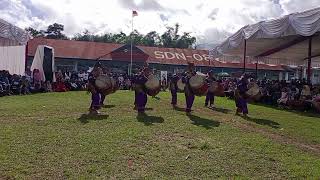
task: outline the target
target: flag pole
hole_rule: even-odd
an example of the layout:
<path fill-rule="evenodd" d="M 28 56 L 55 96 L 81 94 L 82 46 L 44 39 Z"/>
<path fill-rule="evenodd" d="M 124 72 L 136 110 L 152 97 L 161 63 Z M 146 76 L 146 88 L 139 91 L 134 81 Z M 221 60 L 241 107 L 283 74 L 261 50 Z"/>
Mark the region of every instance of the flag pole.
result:
<path fill-rule="evenodd" d="M 130 37 L 131 41 L 131 49 L 130 53 L 131 51 L 130 57 L 131 55 L 130 60 L 130 75 L 132 75 L 132 67 L 133 55 L 133 51 L 132 53 L 133 49 L 133 40 L 132 36 L 133 32 L 133 17 L 134 17 L 132 13 L 132 29 Z"/>

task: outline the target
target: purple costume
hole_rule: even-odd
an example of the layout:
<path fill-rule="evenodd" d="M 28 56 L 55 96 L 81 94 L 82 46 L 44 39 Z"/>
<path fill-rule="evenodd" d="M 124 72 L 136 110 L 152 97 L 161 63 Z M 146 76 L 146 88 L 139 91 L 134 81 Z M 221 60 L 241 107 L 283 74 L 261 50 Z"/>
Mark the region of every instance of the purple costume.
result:
<path fill-rule="evenodd" d="M 239 91 L 240 96 L 235 98 L 235 100 L 238 114 L 239 113 L 248 114 L 247 101 L 245 97 L 245 94 L 248 89 L 247 86 L 248 84 L 246 79 L 244 78 L 242 78 L 237 84 L 237 88 Z"/>
<path fill-rule="evenodd" d="M 214 105 L 214 94 L 213 92 L 209 92 L 208 90 L 205 101 L 205 106 L 208 106 L 209 103 L 210 107 L 212 105 Z M 206 81 L 210 86 L 210 82 L 211 83 L 216 80 L 213 78 L 208 77 L 206 80 Z"/>
<path fill-rule="evenodd" d="M 135 90 L 135 105 L 137 106 L 138 112 L 143 113 L 145 111 L 145 107 L 147 103 L 147 95 L 144 89 L 144 84 L 149 80 L 143 75 L 138 75 L 134 77 L 134 82 L 136 85 L 137 86 Z"/>
<path fill-rule="evenodd" d="M 172 97 L 171 104 L 175 106 L 176 104 L 177 106 L 177 92 L 178 90 L 177 83 L 179 79 L 179 77 L 175 75 L 170 79 L 170 89 Z"/>
<path fill-rule="evenodd" d="M 96 79 L 93 74 L 89 74 L 88 79 L 89 83 L 94 87 L 95 87 L 96 92 L 95 90 L 94 94 L 92 91 L 91 94 L 92 94 L 91 98 L 92 102 L 91 101 L 90 109 L 95 110 L 96 110 L 100 109 L 101 105 L 101 95 L 99 91 L 97 89 L 95 85 L 95 81 Z"/>
<path fill-rule="evenodd" d="M 191 75 L 189 71 L 189 75 L 187 75 L 182 78 L 182 82 L 186 84 L 185 89 L 186 106 L 186 111 L 187 113 L 191 112 L 191 111 L 195 97 L 195 96 L 190 86 L 189 82 L 190 78 L 194 75 L 196 75 L 196 72 L 191 72 Z"/>
<path fill-rule="evenodd" d="M 104 105 L 104 103 L 106 96 L 106 95 L 102 93 L 100 94 L 101 96 L 101 100 L 100 103 L 102 107 Z"/>

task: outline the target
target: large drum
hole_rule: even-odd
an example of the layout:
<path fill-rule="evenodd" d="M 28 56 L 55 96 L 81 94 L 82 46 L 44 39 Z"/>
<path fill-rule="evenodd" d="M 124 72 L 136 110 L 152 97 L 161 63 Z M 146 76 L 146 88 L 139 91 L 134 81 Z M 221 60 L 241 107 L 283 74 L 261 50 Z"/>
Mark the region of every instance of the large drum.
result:
<path fill-rule="evenodd" d="M 224 97 L 225 96 L 224 89 L 221 83 L 220 83 L 216 81 L 212 81 L 214 82 L 210 83 L 208 90 L 210 92 L 214 93 L 215 97 L 216 96 Z"/>
<path fill-rule="evenodd" d="M 203 96 L 207 94 L 208 90 L 208 85 L 205 80 L 206 78 L 206 76 L 199 74 L 195 74 L 197 75 L 192 76 L 189 81 L 190 87 L 193 93 L 198 96 Z"/>
<path fill-rule="evenodd" d="M 112 93 L 114 93 L 119 89 L 119 85 L 115 79 L 113 78 L 111 78 L 112 88 Z"/>
<path fill-rule="evenodd" d="M 106 75 L 101 75 L 97 77 L 95 81 L 95 83 L 96 87 L 100 90 L 104 90 L 112 88 L 112 81 L 110 77 Z"/>
<path fill-rule="evenodd" d="M 158 78 L 157 79 L 154 75 L 150 75 L 148 76 L 148 80 L 145 84 L 146 92 L 149 96 L 154 96 L 158 94 L 160 92 L 161 88 L 160 82 Z"/>
<path fill-rule="evenodd" d="M 246 93 L 247 97 L 252 101 L 259 101 L 262 95 L 261 96 L 260 87 L 255 83 L 250 83 L 248 86 L 249 90 Z"/>
<path fill-rule="evenodd" d="M 182 79 L 179 79 L 177 82 L 178 91 L 180 92 L 184 92 L 185 87 L 185 83 L 182 82 Z"/>
<path fill-rule="evenodd" d="M 105 95 L 108 95 L 114 93 L 117 89 L 116 82 L 112 77 L 105 75 L 101 75 L 97 78 L 96 79 L 95 84 L 99 90 L 101 92 Z"/>

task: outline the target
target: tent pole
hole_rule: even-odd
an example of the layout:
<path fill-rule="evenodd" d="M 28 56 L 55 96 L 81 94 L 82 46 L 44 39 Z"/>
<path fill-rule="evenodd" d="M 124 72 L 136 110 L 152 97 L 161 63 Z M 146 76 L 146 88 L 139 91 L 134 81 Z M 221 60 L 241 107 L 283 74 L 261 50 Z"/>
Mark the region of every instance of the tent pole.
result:
<path fill-rule="evenodd" d="M 243 54 L 244 52 L 243 57 L 243 73 L 247 72 L 246 71 L 246 52 L 247 46 L 246 48 L 247 44 L 246 46 L 247 43 L 245 38 L 244 43 L 244 50 Z"/>
<path fill-rule="evenodd" d="M 256 79 L 258 79 L 258 59 L 257 57 L 256 64 L 256 70 L 255 68 Z"/>
<path fill-rule="evenodd" d="M 312 36 L 310 36 L 309 39 L 308 55 L 308 60 L 307 75 L 307 81 L 310 85 L 311 83 L 311 65 L 312 53 L 311 55 L 312 51 Z"/>
<path fill-rule="evenodd" d="M 27 67 L 29 66 L 27 66 L 28 54 L 28 43 L 27 41 L 25 48 L 25 73 L 27 71 Z"/>

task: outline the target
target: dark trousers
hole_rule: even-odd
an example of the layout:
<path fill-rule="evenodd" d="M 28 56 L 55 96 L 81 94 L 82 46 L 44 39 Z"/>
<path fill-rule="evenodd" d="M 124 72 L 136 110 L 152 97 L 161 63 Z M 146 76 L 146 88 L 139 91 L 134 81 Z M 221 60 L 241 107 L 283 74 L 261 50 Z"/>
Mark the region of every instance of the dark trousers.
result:
<path fill-rule="evenodd" d="M 105 94 L 101 93 L 101 97 L 100 104 L 103 105 L 104 105 L 104 103 L 106 96 Z"/>
<path fill-rule="evenodd" d="M 238 113 L 248 114 L 247 101 L 245 98 L 240 97 L 235 99 L 237 110 Z"/>
<path fill-rule="evenodd" d="M 188 94 L 185 94 L 186 102 L 186 112 L 191 112 L 191 111 L 195 97 L 196 96 L 192 94 L 186 95 Z"/>
<path fill-rule="evenodd" d="M 207 106 L 209 103 L 209 105 L 213 105 L 214 103 L 214 93 L 210 92 L 208 92 L 206 96 L 205 102 L 205 106 Z"/>
<path fill-rule="evenodd" d="M 171 102 L 172 105 L 177 105 L 177 90 L 171 90 L 172 99 Z"/>
<path fill-rule="evenodd" d="M 100 109 L 101 105 L 100 103 L 101 101 L 101 97 L 100 93 L 96 92 L 97 93 L 92 93 L 91 100 L 92 100 L 91 104 L 90 109 L 96 110 Z"/>
<path fill-rule="evenodd" d="M 134 102 L 135 107 L 137 107 L 137 95 L 138 93 L 135 89 L 135 93 Z"/>
<path fill-rule="evenodd" d="M 145 111 L 145 107 L 147 103 L 147 94 L 145 92 L 141 91 L 142 92 L 137 92 L 136 99 L 136 103 L 138 110 L 138 112 L 143 112 Z"/>

